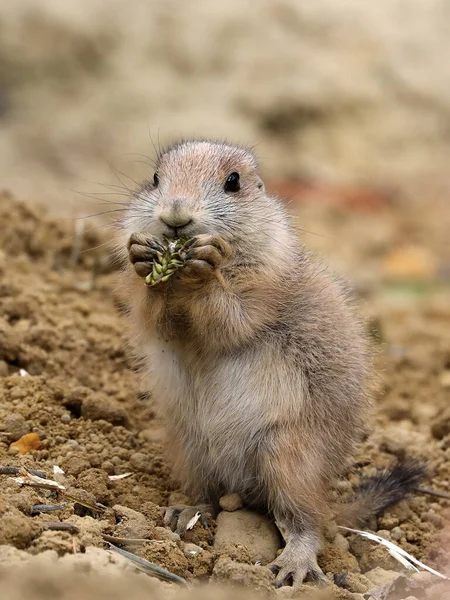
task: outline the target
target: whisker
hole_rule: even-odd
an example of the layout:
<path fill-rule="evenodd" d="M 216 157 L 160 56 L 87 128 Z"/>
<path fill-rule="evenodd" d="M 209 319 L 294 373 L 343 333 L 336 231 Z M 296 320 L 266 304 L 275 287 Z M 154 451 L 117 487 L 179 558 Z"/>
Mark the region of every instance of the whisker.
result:
<path fill-rule="evenodd" d="M 161 129 L 162 128 L 158 127 L 157 141 L 158 143 L 158 157 L 161 157 L 162 152 L 161 151 L 160 133 Z"/>
<path fill-rule="evenodd" d="M 85 215 L 78 217 L 73 217 L 66 220 L 76 220 L 92 218 L 94 217 L 106 215 L 114 213 L 122 212 L 127 212 L 128 208 L 123 208 L 119 209 L 114 209 L 91 214 L 89 215 Z"/>
<path fill-rule="evenodd" d="M 114 202 L 104 198 L 101 198 L 102 202 L 101 203 L 97 197 L 98 195 L 102 195 L 105 193 L 91 193 L 83 192 L 75 190 L 71 190 L 71 192 L 81 196 L 95 200 L 97 204 L 101 205 L 103 204 L 108 205 L 129 206 L 129 203 L 125 202 Z M 115 193 L 111 193 L 111 195 L 118 195 Z"/>
<path fill-rule="evenodd" d="M 81 251 L 80 254 L 82 254 L 96 250 L 105 246 L 110 245 L 114 243 L 114 240 L 108 240 L 98 245 Z"/>
<path fill-rule="evenodd" d="M 150 123 L 148 123 L 148 132 L 149 138 L 153 147 L 156 157 L 159 158 L 160 156 L 159 150 L 156 148 L 155 144 L 151 135 L 150 127 Z M 159 144 L 159 129 L 158 131 L 158 146 Z"/>
<path fill-rule="evenodd" d="M 156 166 L 148 161 L 142 160 L 128 160 L 127 163 L 138 164 L 144 164 L 148 166 L 150 166 L 154 169 L 156 169 Z"/>
<path fill-rule="evenodd" d="M 100 196 L 98 197 L 107 196 L 123 196 L 129 198 L 129 194 L 115 192 L 86 192 L 78 190 L 70 190 L 75 193 L 80 194 L 88 194 L 91 196 L 95 197 Z M 112 203 L 112 201 L 108 199 L 105 199 L 105 202 L 109 202 Z M 122 202 L 122 204 L 127 204 L 129 203 Z"/>
<path fill-rule="evenodd" d="M 140 184 L 131 177 L 121 171 L 111 163 L 107 161 L 109 167 L 113 174 L 120 183 L 128 192 L 132 193 L 132 189 L 127 186 L 126 185 L 119 176 L 119 174 L 127 178 L 131 181 L 132 181 L 138 188 Z"/>
<path fill-rule="evenodd" d="M 89 183 L 95 185 L 109 189 L 116 190 L 120 190 L 121 192 L 125 191 L 129 193 L 133 191 L 129 189 L 129 188 L 122 183 L 118 178 L 118 180 L 121 184 L 122 185 L 104 183 L 93 180 L 86 179 L 82 178 L 81 180 L 85 182 L 85 183 Z"/>
<path fill-rule="evenodd" d="M 156 161 L 150 157 L 146 155 L 139 153 L 128 153 L 124 155 L 127 156 L 138 156 L 147 159 L 147 160 L 152 166 L 156 168 Z M 144 162 L 145 164 L 149 164 L 145 162 L 147 161 L 141 161 Z"/>

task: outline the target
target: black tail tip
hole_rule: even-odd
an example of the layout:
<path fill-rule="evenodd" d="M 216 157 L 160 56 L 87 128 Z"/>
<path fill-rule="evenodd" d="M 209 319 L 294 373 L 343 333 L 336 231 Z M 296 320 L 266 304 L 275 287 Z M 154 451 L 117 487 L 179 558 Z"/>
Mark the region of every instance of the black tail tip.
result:
<path fill-rule="evenodd" d="M 421 484 L 427 473 L 427 468 L 425 464 L 413 459 L 401 461 L 390 469 L 386 470 L 387 476 L 391 481 L 393 485 L 396 485 L 399 489 L 403 489 L 405 492 L 412 491 Z"/>
<path fill-rule="evenodd" d="M 396 465 L 377 474 L 363 481 L 358 489 L 365 494 L 373 494 L 374 498 L 378 496 L 382 500 L 377 508 L 378 513 L 390 506 L 399 502 L 408 494 L 416 489 L 421 484 L 427 473 L 427 469 L 425 465 L 417 460 L 409 459 L 397 463 Z"/>

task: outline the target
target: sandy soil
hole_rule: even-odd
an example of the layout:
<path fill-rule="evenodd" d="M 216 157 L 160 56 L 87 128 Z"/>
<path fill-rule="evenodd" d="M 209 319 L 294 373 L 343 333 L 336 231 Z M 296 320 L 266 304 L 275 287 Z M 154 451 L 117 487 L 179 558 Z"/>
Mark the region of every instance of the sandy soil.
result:
<path fill-rule="evenodd" d="M 140 387 L 125 337 L 123 307 L 115 293 L 116 274 L 109 258 L 109 230 L 86 228 L 82 236 L 73 223 L 44 216 L 41 209 L 3 193 L 0 200 L 0 466 L 36 468 L 61 482 L 76 503 L 51 490 L 20 485 L 7 474 L 0 475 L 0 578 L 11 599 L 22 597 L 48 598 L 47 589 L 55 589 L 54 597 L 71 598 L 74 593 L 116 598 L 128 586 L 127 577 L 136 582 L 136 596 L 153 593 L 153 578 L 135 575 L 125 559 L 111 558 L 104 535 L 149 540 L 123 547 L 192 582 L 217 581 L 248 586 L 271 594 L 271 573 L 262 566 L 252 566 L 248 551 L 238 544 L 219 550 L 213 546 L 215 525 L 205 528 L 198 522 L 183 542 L 162 526 L 159 508 L 181 498 L 163 456 L 164 431 L 152 412 L 152 401 Z M 308 233 L 300 232 L 305 241 L 351 278 L 359 295 L 377 348 L 373 394 L 378 398 L 372 434 L 359 450 L 354 469 L 337 487 L 344 499 L 363 474 L 388 465 L 406 454 L 425 460 L 429 468 L 428 487 L 450 493 L 450 328 L 449 250 L 446 241 L 449 214 L 443 206 L 435 206 L 442 218 L 432 219 L 433 205 L 416 204 L 406 215 L 402 199 L 356 206 L 317 200 L 317 194 L 301 194 L 304 202 L 293 207 Z M 432 566 L 450 574 L 450 532 L 445 529 L 449 501 L 418 493 L 372 522 L 369 530 L 377 531 Z M 332 587 L 333 597 L 358 598 L 371 587 L 365 575 L 377 568 L 402 572 L 402 567 L 379 545 L 339 532 L 332 522 L 325 532 L 326 543 L 319 562 L 330 578 L 348 572 L 347 589 Z M 73 565 L 84 574 L 103 570 L 104 580 L 73 578 Z M 154 593 L 168 596 L 177 592 L 173 585 L 161 584 Z M 67 504 L 54 512 L 38 512 L 36 505 L 56 505 Z M 28 567 L 19 587 L 16 569 L 25 563 Z M 60 531 L 52 529 L 63 522 L 68 529 Z M 55 464 L 65 472 L 54 476 Z M 126 479 L 110 477 L 131 472 Z M 55 561 L 67 561 L 57 570 Z"/>

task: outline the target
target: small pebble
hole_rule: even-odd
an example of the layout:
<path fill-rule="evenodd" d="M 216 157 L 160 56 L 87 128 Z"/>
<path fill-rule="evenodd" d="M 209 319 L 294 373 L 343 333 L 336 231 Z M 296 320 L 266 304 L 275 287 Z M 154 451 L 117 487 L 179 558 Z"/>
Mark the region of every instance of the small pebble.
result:
<path fill-rule="evenodd" d="M 183 548 L 183 552 L 187 558 L 195 556 L 201 552 L 203 551 L 203 549 L 197 545 L 192 543 L 186 543 Z"/>
<path fill-rule="evenodd" d="M 72 449 L 76 449 L 80 448 L 80 446 L 79 442 L 73 439 L 70 439 L 66 441 L 65 445 L 70 448 Z"/>
<path fill-rule="evenodd" d="M 6 416 L 4 423 L 4 426 L 7 433 L 9 432 L 10 440 L 14 442 L 18 440 L 30 432 L 30 425 L 24 420 L 22 416 L 13 413 Z"/>
<path fill-rule="evenodd" d="M 243 503 L 240 497 L 237 493 L 230 494 L 220 497 L 219 504 L 222 509 L 228 512 L 233 512 L 243 507 Z"/>
<path fill-rule="evenodd" d="M 378 530 L 376 534 L 384 539 L 389 540 L 391 539 L 391 532 L 388 530 Z"/>
<path fill-rule="evenodd" d="M 160 527 L 159 526 L 155 527 L 155 538 L 159 540 L 179 542 L 181 538 L 180 537 L 177 533 L 173 532 L 169 529 L 164 527 Z"/>
<path fill-rule="evenodd" d="M 405 533 L 401 528 L 397 526 L 392 529 L 390 533 L 391 534 L 391 538 L 395 541 L 398 541 L 405 537 Z"/>
<path fill-rule="evenodd" d="M 64 413 L 61 417 L 60 419 L 63 424 L 68 424 L 71 420 L 71 415 L 68 413 Z"/>

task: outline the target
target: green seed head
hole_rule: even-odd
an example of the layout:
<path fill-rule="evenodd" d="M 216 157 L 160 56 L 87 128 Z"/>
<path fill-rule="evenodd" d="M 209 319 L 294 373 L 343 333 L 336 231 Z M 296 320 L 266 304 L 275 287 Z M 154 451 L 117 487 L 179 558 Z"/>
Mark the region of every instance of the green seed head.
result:
<path fill-rule="evenodd" d="M 145 283 L 149 286 L 154 286 L 159 283 L 168 281 L 173 274 L 184 265 L 184 260 L 180 255 L 180 251 L 189 238 L 183 237 L 175 240 L 164 238 L 164 252 L 156 252 L 156 258 L 154 259 L 151 273 L 145 277 Z"/>

